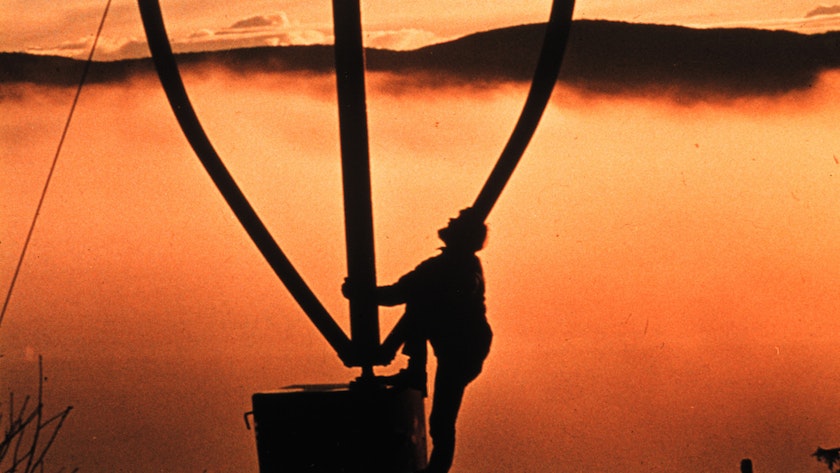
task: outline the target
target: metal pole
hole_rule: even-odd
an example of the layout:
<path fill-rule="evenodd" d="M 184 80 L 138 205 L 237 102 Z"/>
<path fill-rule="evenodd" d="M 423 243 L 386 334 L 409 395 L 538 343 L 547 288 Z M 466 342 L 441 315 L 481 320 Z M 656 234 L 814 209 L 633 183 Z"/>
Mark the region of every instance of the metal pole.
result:
<path fill-rule="evenodd" d="M 359 0 L 333 0 L 333 11 L 336 67 L 343 180 L 348 277 L 359 290 L 358 295 L 350 299 L 351 338 L 365 375 L 371 375 L 374 358 L 379 346 L 378 308 L 373 297 L 373 290 L 376 286 L 367 120 L 366 109 L 364 52 L 362 41 L 361 17 Z"/>

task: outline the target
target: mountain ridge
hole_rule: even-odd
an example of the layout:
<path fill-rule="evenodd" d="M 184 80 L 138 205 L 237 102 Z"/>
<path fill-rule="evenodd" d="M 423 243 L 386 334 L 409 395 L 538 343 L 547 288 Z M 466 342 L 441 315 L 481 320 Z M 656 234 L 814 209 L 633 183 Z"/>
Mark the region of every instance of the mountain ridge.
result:
<path fill-rule="evenodd" d="M 643 24 L 600 20 L 576 20 L 573 25 L 559 81 L 583 90 L 602 93 L 648 93 L 666 89 L 741 95 L 766 95 L 806 89 L 814 84 L 822 71 L 840 68 L 840 32 L 806 35 L 792 32 L 737 28 L 698 29 L 680 26 Z M 428 87 L 448 83 L 481 83 L 501 81 L 530 81 L 546 24 L 530 24 L 475 33 L 458 39 L 408 51 L 369 49 L 365 52 L 369 72 L 387 72 L 421 79 Z M 264 47 L 178 54 L 179 65 L 184 69 L 204 65 L 220 66 L 238 74 L 288 72 L 332 73 L 333 69 L 333 50 L 331 45 Z M 40 56 L 23 53 L 0 53 L 0 84 L 24 82 L 63 86 L 75 85 L 85 62 L 56 56 Z M 123 81 L 134 75 L 153 73 L 151 59 L 143 58 L 93 63 L 88 80 L 94 83 Z"/>

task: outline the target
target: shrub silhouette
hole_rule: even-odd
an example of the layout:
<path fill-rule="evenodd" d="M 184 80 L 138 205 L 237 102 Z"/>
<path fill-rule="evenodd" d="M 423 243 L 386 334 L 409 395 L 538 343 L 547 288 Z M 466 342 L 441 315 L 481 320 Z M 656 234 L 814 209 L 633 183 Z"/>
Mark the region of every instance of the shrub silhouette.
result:
<path fill-rule="evenodd" d="M 812 455 L 819 461 L 826 463 L 830 472 L 835 473 L 840 472 L 840 448 L 829 449 L 825 449 L 818 447 L 816 451 Z"/>
<path fill-rule="evenodd" d="M 7 407 L 0 403 L 0 424 L 4 434 L 0 440 L 0 473 L 29 473 L 45 471 L 45 457 L 55 441 L 62 426 L 72 410 L 72 405 L 52 415 L 45 414 L 43 399 L 43 366 L 42 359 L 39 355 L 39 377 L 37 398 L 26 395 L 20 405 L 16 405 L 16 401 L 13 391 L 9 395 L 9 399 Z"/>

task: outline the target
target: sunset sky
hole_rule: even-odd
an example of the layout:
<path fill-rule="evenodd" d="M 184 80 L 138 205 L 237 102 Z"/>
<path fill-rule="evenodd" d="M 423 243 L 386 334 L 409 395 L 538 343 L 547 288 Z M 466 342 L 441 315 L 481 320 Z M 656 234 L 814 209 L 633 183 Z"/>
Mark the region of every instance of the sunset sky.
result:
<path fill-rule="evenodd" d="M 331 5 L 329 1 L 293 0 L 286 1 L 270 0 L 239 2 L 192 0 L 165 1 L 161 2 L 174 45 L 185 50 L 261 44 L 305 44 L 331 41 Z M 550 1 L 499 0 L 477 3 L 469 0 L 407 1 L 394 8 L 392 0 L 370 0 L 361 2 L 368 46 L 407 49 L 497 27 L 546 21 Z M 735 2 L 700 0 L 679 1 L 653 0 L 620 1 L 616 0 L 583 0 L 576 3 L 576 18 L 601 19 L 700 26 L 748 26 L 809 32 L 820 32 L 840 26 L 840 4 L 820 4 L 818 0 L 750 0 Z M 0 49 L 7 51 L 25 50 L 66 55 L 85 56 L 106 2 L 102 0 L 83 0 L 57 3 L 45 0 L 5 0 L 0 15 Z M 146 54 L 136 3 L 130 0 L 115 0 L 99 45 L 99 59 L 109 59 Z"/>
<path fill-rule="evenodd" d="M 741 458 L 753 458 L 759 473 L 822 473 L 826 468 L 809 455 L 818 447 L 840 447 L 836 411 L 840 390 L 837 333 L 840 218 L 840 69 L 806 65 L 789 75 L 746 68 L 703 70 L 716 80 L 670 81 L 658 74 L 642 85 L 619 73 L 600 89 L 591 77 L 559 83 L 532 142 L 489 219 L 489 244 L 482 252 L 494 345 L 483 374 L 470 388 L 459 422 L 459 448 L 453 473 L 488 473 L 736 471 Z M 37 354 L 45 357 L 47 405 L 75 407 L 46 470 L 79 467 L 82 472 L 255 472 L 254 434 L 241 421 L 253 393 L 291 384 L 347 382 L 358 373 L 343 366 L 265 263 L 212 184 L 187 143 L 151 70 L 89 80 L 81 95 L 0 333 L 0 394 L 36 392 Z M 285 252 L 340 324 L 348 328 L 347 304 L 338 288 L 346 275 L 334 77 L 322 71 L 232 69 L 209 59 L 182 67 L 187 88 L 213 144 Z M 377 278 L 388 284 L 437 251 L 436 229 L 474 199 L 509 135 L 527 93 L 528 82 L 469 75 L 459 61 L 453 69 L 415 75 L 385 70 L 367 74 Z M 0 287 L 8 289 L 76 88 L 37 80 L 0 83 Z M 161 1 L 173 42 L 180 51 L 249 45 L 331 42 L 330 1 Z M 368 46 L 407 49 L 487 29 L 546 20 L 550 1 L 419 1 L 371 0 L 362 2 Z M 739 25 L 813 33 L 838 27 L 840 4 L 809 1 L 663 1 L 580 0 L 575 17 L 700 26 Z M 0 0 L 0 49 L 83 57 L 100 20 L 105 1 Z M 112 59 L 146 55 L 136 3 L 114 0 L 96 58 Z M 399 307 L 381 310 L 384 329 L 402 312 Z M 590 70 L 615 70 L 599 55 Z M 730 82 L 774 85 L 725 89 Z M 789 60 L 772 63 L 790 73 Z"/>

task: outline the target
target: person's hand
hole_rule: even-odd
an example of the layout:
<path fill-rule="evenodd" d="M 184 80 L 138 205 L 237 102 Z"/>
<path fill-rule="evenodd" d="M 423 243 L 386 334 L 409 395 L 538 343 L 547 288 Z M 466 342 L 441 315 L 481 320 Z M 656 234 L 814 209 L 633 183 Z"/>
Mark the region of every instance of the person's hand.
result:
<path fill-rule="evenodd" d="M 396 357 L 398 349 L 398 347 L 393 348 L 389 348 L 381 345 L 375 354 L 375 360 L 374 360 L 377 365 L 384 366 L 390 365 Z"/>
<path fill-rule="evenodd" d="M 377 288 L 369 288 L 356 283 L 350 278 L 345 278 L 345 279 L 341 287 L 342 294 L 345 298 L 353 300 L 366 300 L 375 298 L 378 290 Z"/>
<path fill-rule="evenodd" d="M 355 284 L 353 284 L 350 278 L 345 278 L 343 283 L 341 287 L 341 291 L 343 296 L 348 299 L 351 299 L 358 295 L 358 289 Z"/>

